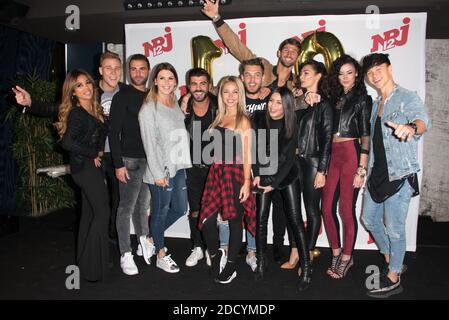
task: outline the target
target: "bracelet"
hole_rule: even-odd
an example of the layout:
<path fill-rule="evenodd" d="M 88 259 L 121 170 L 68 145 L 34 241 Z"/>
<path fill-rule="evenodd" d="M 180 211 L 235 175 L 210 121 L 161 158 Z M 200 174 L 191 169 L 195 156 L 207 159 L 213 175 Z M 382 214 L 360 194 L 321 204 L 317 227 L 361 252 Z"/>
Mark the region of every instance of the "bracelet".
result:
<path fill-rule="evenodd" d="M 212 20 L 214 23 L 218 21 L 218 19 L 219 21 L 221 17 L 220 14 L 218 14 L 214 16 L 213 15 Z"/>
<path fill-rule="evenodd" d="M 365 154 L 369 155 L 369 150 L 361 148 L 360 152 L 361 154 Z"/>

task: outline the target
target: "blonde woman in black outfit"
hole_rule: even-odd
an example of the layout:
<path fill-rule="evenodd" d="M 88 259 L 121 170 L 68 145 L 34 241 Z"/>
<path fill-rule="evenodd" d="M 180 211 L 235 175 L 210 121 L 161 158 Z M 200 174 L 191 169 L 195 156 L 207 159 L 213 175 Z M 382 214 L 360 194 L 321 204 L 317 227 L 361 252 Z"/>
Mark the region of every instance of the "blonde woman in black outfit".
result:
<path fill-rule="evenodd" d="M 80 268 L 80 273 L 83 278 L 89 281 L 98 281 L 104 279 L 109 259 L 108 242 L 108 224 L 110 212 L 107 188 L 104 182 L 104 176 L 101 166 L 101 156 L 107 132 L 104 122 L 103 112 L 97 98 L 98 94 L 94 86 L 93 80 L 89 74 L 82 70 L 73 70 L 67 76 L 63 85 L 62 103 L 59 108 L 58 121 L 55 126 L 62 141 L 62 147 L 70 153 L 70 167 L 73 180 L 80 187 L 82 196 L 82 208 L 77 247 L 77 263 Z"/>

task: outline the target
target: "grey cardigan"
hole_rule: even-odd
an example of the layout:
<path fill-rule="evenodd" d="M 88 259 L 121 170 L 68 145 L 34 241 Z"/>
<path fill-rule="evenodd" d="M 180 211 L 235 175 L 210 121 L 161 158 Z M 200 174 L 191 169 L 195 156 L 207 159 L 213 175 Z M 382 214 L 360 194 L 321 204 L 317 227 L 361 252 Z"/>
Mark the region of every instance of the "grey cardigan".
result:
<path fill-rule="evenodd" d="M 184 123 L 184 116 L 177 102 L 174 108 L 170 108 L 159 102 L 148 101 L 143 103 L 138 116 L 142 140 L 146 155 L 147 161 L 147 167 L 143 179 L 144 183 L 155 184 L 155 180 L 164 178 L 167 174 L 167 170 L 172 179 L 179 170 L 191 167 L 189 136 Z"/>

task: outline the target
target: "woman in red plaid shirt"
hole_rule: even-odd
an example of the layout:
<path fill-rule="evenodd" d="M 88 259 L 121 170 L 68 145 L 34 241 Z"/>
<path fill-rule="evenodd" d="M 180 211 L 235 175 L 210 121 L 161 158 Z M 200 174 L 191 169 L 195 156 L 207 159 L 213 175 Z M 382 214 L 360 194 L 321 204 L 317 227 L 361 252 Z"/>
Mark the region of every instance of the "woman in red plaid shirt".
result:
<path fill-rule="evenodd" d="M 255 235 L 256 220 L 255 215 L 256 209 L 254 196 L 251 192 L 251 123 L 245 112 L 245 93 L 243 84 L 239 78 L 234 76 L 229 76 L 221 79 L 219 84 L 218 109 L 216 118 L 210 127 L 210 133 L 214 138 L 214 158 L 207 179 L 201 203 L 200 220 L 200 225 L 211 259 L 212 264 L 211 268 L 215 281 L 224 284 L 230 283 L 237 275 L 236 268 L 236 259 L 242 243 L 243 222 L 251 234 Z M 224 254 L 223 249 L 219 249 L 219 240 L 217 224 L 217 213 L 221 213 L 222 218 L 229 221 L 230 235 L 227 261 L 224 269 L 220 270 L 220 261 Z"/>

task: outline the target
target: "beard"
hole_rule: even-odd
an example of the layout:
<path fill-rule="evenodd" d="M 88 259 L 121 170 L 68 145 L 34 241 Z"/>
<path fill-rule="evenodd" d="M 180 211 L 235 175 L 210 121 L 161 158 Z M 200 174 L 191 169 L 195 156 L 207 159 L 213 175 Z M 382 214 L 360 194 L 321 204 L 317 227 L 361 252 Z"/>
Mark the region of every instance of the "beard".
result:
<path fill-rule="evenodd" d="M 245 86 L 245 89 L 247 93 L 251 94 L 255 94 L 259 93 L 262 87 L 261 84 L 260 86 L 255 89 L 256 90 L 251 90 Z"/>
<path fill-rule="evenodd" d="M 148 78 L 138 79 L 134 79 L 132 78 L 130 79 L 132 84 L 138 86 L 146 84 L 148 80 Z"/>
<path fill-rule="evenodd" d="M 286 68 L 289 68 L 294 66 L 296 62 L 296 61 L 291 62 L 293 63 L 287 63 L 281 58 L 280 57 L 279 61 L 282 65 L 283 66 Z"/>
<path fill-rule="evenodd" d="M 192 97 L 195 102 L 202 102 L 206 100 L 208 96 L 206 91 L 198 90 L 199 91 L 192 92 Z M 202 98 L 198 99 L 196 98 L 195 93 L 204 93 L 204 96 Z"/>

